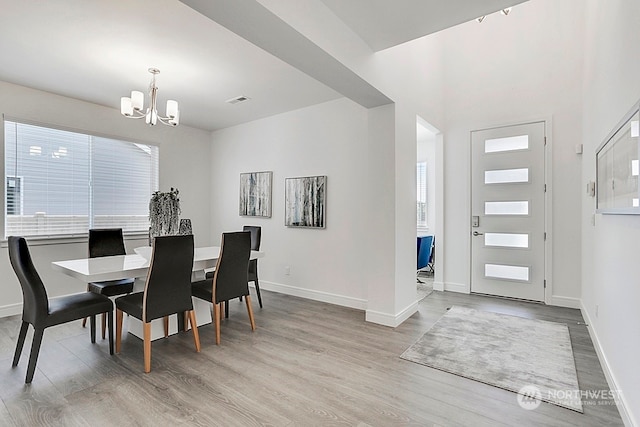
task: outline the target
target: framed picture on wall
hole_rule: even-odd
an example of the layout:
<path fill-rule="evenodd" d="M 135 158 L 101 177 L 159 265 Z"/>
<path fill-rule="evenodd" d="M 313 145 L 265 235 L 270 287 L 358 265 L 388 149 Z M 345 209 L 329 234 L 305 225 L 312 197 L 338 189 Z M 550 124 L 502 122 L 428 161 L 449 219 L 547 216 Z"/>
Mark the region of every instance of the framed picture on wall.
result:
<path fill-rule="evenodd" d="M 325 228 L 326 181 L 327 183 L 327 176 L 310 176 L 312 177 L 285 178 L 285 226 L 290 227 Z"/>
<path fill-rule="evenodd" d="M 270 218 L 272 207 L 271 197 L 272 171 L 259 172 L 240 173 L 239 216 L 266 217 Z"/>

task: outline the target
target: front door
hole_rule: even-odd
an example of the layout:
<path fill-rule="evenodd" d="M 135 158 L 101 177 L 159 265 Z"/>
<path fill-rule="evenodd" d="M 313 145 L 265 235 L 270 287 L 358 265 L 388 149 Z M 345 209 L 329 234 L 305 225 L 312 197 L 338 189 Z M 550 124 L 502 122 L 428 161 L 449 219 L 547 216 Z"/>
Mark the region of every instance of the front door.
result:
<path fill-rule="evenodd" d="M 544 302 L 545 286 L 545 191 L 545 122 L 537 122 L 471 132 L 472 156 L 472 224 L 471 292 Z"/>

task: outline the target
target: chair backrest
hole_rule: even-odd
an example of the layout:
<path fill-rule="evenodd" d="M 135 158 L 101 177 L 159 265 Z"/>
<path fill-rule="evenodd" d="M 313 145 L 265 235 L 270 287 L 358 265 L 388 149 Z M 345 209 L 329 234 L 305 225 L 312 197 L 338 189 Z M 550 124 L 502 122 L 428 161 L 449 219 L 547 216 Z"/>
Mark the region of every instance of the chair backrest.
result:
<path fill-rule="evenodd" d="M 192 310 L 191 285 L 191 276 L 193 267 L 194 251 L 194 244 L 193 235 L 176 235 L 154 237 L 152 255 L 145 285 L 143 297 L 143 321 L 149 322 L 155 319 L 178 312 Z"/>
<path fill-rule="evenodd" d="M 432 250 L 433 246 L 433 242 L 434 236 L 430 235 L 431 236 L 417 237 L 417 269 L 425 268 L 429 263 L 431 259 Z"/>
<path fill-rule="evenodd" d="M 215 297 L 215 302 L 227 301 L 242 296 L 249 294 L 248 283 L 248 271 L 249 259 L 251 251 L 251 237 L 250 232 L 240 232 L 222 233 L 221 247 L 214 274 L 213 283 L 213 293 Z"/>
<path fill-rule="evenodd" d="M 261 237 L 261 227 L 259 226 L 249 226 L 245 225 L 243 228 L 243 231 L 249 231 L 251 234 L 251 250 L 256 250 L 256 251 L 260 249 Z"/>
<path fill-rule="evenodd" d="M 44 285 L 33 264 L 28 246 L 26 240 L 22 237 L 10 236 L 8 239 L 8 248 L 10 260 L 12 266 L 21 286 L 23 295 L 23 320 L 33 325 L 37 324 L 48 315 L 48 297 Z"/>
<path fill-rule="evenodd" d="M 122 229 L 120 228 L 115 228 L 111 229 L 89 229 L 89 257 L 91 258 L 107 256 L 122 255 L 126 255 Z"/>

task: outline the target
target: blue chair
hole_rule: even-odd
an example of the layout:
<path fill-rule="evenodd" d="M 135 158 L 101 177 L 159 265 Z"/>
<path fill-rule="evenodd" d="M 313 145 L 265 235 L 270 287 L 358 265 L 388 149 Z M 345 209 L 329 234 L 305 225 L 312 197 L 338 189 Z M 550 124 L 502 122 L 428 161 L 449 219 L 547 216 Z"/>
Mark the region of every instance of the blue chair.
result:
<path fill-rule="evenodd" d="M 433 273 L 433 256 L 434 240 L 434 236 L 430 235 L 430 236 L 417 237 L 417 269 L 418 271 L 422 269 L 427 268 Z"/>

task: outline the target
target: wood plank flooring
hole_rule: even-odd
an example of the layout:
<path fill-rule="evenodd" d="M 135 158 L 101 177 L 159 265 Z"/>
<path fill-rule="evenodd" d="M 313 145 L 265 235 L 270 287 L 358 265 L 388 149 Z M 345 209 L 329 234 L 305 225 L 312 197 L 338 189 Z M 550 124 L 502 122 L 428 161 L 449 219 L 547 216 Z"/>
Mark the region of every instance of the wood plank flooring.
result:
<path fill-rule="evenodd" d="M 608 390 L 607 384 L 580 311 L 474 295 L 434 292 L 420 302 L 419 312 L 395 329 L 364 323 L 364 312 L 279 294 L 262 291 L 265 309 L 254 309 L 257 328 L 252 334 L 244 303 L 232 301 L 230 318 L 223 321 L 221 346 L 216 346 L 213 326 L 200 327 L 201 353 L 195 353 L 191 332 L 152 342 L 152 373 L 143 374 L 142 341 L 133 336 L 123 337 L 122 353 L 109 357 L 107 342 L 99 339 L 96 345 L 90 344 L 89 331 L 76 322 L 46 330 L 34 380 L 30 387 L 24 384 L 31 333 L 28 337 L 19 367 L 11 369 L 11 360 L 19 325 L 19 316 L 0 319 L 0 426 L 320 426 L 331 425 L 360 426 L 585 426 L 622 425 L 617 407 L 594 401 L 583 401 L 584 414 L 545 403 L 535 410 L 521 409 L 514 393 L 400 359 L 400 354 L 420 337 L 453 305 L 569 324 L 580 386 L 582 390 Z"/>

